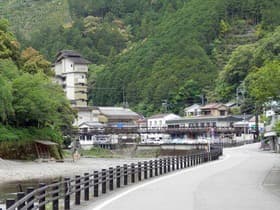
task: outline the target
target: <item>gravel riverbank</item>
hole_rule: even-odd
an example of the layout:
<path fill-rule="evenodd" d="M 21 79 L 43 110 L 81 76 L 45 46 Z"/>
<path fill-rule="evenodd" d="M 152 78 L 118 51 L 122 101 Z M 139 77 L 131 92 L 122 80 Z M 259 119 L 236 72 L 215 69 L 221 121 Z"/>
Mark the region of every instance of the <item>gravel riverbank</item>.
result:
<path fill-rule="evenodd" d="M 76 162 L 74 162 L 68 158 L 63 162 L 57 162 L 53 161 L 49 162 L 34 162 L 16 161 L 12 161 L 0 159 L 0 184 L 8 182 L 21 181 L 33 179 L 37 179 L 54 178 L 61 176 L 68 176 L 81 175 L 86 172 L 91 172 L 94 170 L 99 170 L 105 168 L 105 169 L 119 165 L 134 163 L 141 161 L 147 160 L 147 158 L 119 158 L 82 158 Z"/>

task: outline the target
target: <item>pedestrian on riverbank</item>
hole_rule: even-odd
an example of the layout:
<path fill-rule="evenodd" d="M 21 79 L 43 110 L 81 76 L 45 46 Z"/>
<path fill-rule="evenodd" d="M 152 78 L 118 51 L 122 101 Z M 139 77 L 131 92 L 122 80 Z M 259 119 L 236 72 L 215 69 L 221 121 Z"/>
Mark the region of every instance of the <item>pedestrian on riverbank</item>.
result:
<path fill-rule="evenodd" d="M 74 149 L 73 153 L 72 154 L 73 162 L 75 162 L 80 159 L 80 155 L 77 149 Z"/>

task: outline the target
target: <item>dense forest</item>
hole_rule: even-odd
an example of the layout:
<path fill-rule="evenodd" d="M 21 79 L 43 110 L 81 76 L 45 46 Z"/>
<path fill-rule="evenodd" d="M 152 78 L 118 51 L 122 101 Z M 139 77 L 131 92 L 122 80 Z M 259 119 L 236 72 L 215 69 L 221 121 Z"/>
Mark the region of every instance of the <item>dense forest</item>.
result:
<path fill-rule="evenodd" d="M 51 140 L 61 144 L 63 139 L 63 133 L 71 129 L 75 114 L 71 108 L 68 100 L 67 100 L 61 87 L 53 83 L 51 77 L 53 74 L 51 70 L 51 63 L 46 60 L 40 53 L 32 48 L 28 48 L 21 50 L 19 48 L 19 43 L 14 36 L 8 29 L 8 22 L 5 20 L 0 20 L 0 87 L 0 156 L 7 158 L 34 158 L 34 153 L 33 140 Z"/>
<path fill-rule="evenodd" d="M 240 90 L 240 101 L 243 111 L 252 111 L 256 104 L 277 95 L 277 91 L 273 93 L 265 93 L 270 97 L 265 97 L 260 94 L 261 90 L 257 82 L 258 75 L 271 69 L 279 69 L 279 48 L 280 2 L 276 0 L 141 0 L 85 0 L 81 1 L 71 0 L 28 0 L 24 1 L 8 0 L 9 4 L 2 3 L 2 16 L 8 18 L 11 23 L 11 27 L 21 44 L 22 49 L 33 47 L 51 61 L 60 49 L 72 49 L 77 50 L 93 63 L 89 76 L 89 87 L 90 105 L 118 105 L 125 103 L 135 110 L 147 115 L 164 110 L 162 104 L 169 110 L 180 114 L 184 107 L 193 103 L 200 103 L 202 97 L 209 102 L 214 101 L 226 102 L 235 99 Z M 28 11 L 31 16 L 21 11 Z M 44 15 L 38 11 L 44 10 Z M 14 18 L 20 15 L 23 18 Z"/>

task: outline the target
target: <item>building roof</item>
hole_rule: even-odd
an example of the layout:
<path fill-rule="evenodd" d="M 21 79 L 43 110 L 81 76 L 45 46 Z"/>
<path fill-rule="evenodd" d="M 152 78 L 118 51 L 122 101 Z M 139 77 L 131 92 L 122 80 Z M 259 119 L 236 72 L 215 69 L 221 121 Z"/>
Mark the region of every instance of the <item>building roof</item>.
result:
<path fill-rule="evenodd" d="M 175 120 L 169 120 L 168 119 L 167 124 L 184 123 L 188 123 L 203 122 L 221 121 L 232 122 L 237 122 L 241 120 L 241 119 L 234 116 L 196 116 L 198 117 L 186 118 Z"/>
<path fill-rule="evenodd" d="M 89 127 L 89 128 L 104 127 L 104 124 L 98 122 L 92 121 L 87 121 L 89 122 L 84 122 L 79 125 L 79 127 L 83 126 L 84 125 Z"/>
<path fill-rule="evenodd" d="M 233 101 L 230 101 L 225 104 L 227 107 L 233 107 L 237 105 L 237 103 Z"/>
<path fill-rule="evenodd" d="M 71 59 L 75 64 L 90 64 L 90 62 L 82 57 L 82 55 L 72 50 L 63 50 L 59 52 L 56 56 L 56 58 L 55 63 L 60 62 L 62 59 L 67 58 Z"/>
<path fill-rule="evenodd" d="M 184 111 L 186 111 L 199 108 L 202 106 L 198 104 L 194 104 L 190 106 L 185 108 Z"/>
<path fill-rule="evenodd" d="M 244 114 L 246 115 L 234 115 L 232 116 L 241 119 L 239 120 L 244 120 L 245 119 L 247 121 L 252 120 L 253 117 L 254 119 L 254 115 L 248 114 Z"/>
<path fill-rule="evenodd" d="M 59 145 L 56 143 L 51 141 L 45 140 L 35 140 L 36 143 L 45 145 L 50 146 Z"/>
<path fill-rule="evenodd" d="M 140 118 L 140 115 L 133 111 L 129 109 L 121 107 L 98 107 L 100 113 L 107 117 L 111 119 L 131 119 L 136 120 Z"/>
<path fill-rule="evenodd" d="M 158 114 L 150 116 L 148 119 L 156 119 L 163 118 L 171 114 L 172 113 L 167 113 L 163 114 Z"/>
<path fill-rule="evenodd" d="M 87 60 L 81 57 L 70 57 L 69 59 L 75 63 L 76 64 L 89 64 L 91 63 Z"/>
<path fill-rule="evenodd" d="M 93 106 L 77 106 L 75 107 L 71 107 L 75 110 L 80 111 L 90 111 L 97 110 L 97 108 Z"/>
<path fill-rule="evenodd" d="M 211 104 L 207 104 L 204 106 L 200 107 L 200 109 L 218 109 L 222 106 L 226 106 L 225 107 L 227 106 L 221 103 L 209 103 Z"/>

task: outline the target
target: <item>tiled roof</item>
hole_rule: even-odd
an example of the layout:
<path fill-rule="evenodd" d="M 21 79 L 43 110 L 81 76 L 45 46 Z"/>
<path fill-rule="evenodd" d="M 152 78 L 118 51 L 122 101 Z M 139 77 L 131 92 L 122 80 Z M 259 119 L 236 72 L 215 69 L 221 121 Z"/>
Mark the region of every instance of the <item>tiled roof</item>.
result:
<path fill-rule="evenodd" d="M 71 60 L 76 64 L 89 64 L 91 63 L 87 60 L 81 57 L 69 57 L 70 61 Z"/>
<path fill-rule="evenodd" d="M 100 113 L 112 119 L 139 119 L 140 117 L 140 115 L 133 111 L 129 109 L 120 107 L 98 107 Z"/>
<path fill-rule="evenodd" d="M 160 114 L 154 115 L 148 118 L 149 119 L 154 119 L 163 118 L 171 114 L 169 113 L 165 114 Z"/>
<path fill-rule="evenodd" d="M 70 58 L 74 63 L 79 64 L 89 64 L 90 62 L 82 57 L 81 54 L 78 53 L 72 50 L 63 50 L 59 52 L 56 56 L 55 64 L 56 63 L 60 61 L 64 58 Z"/>
<path fill-rule="evenodd" d="M 200 107 L 200 109 L 217 109 L 222 106 L 226 106 L 224 104 L 220 103 L 209 103 L 211 104 L 207 104 L 204 106 Z"/>

